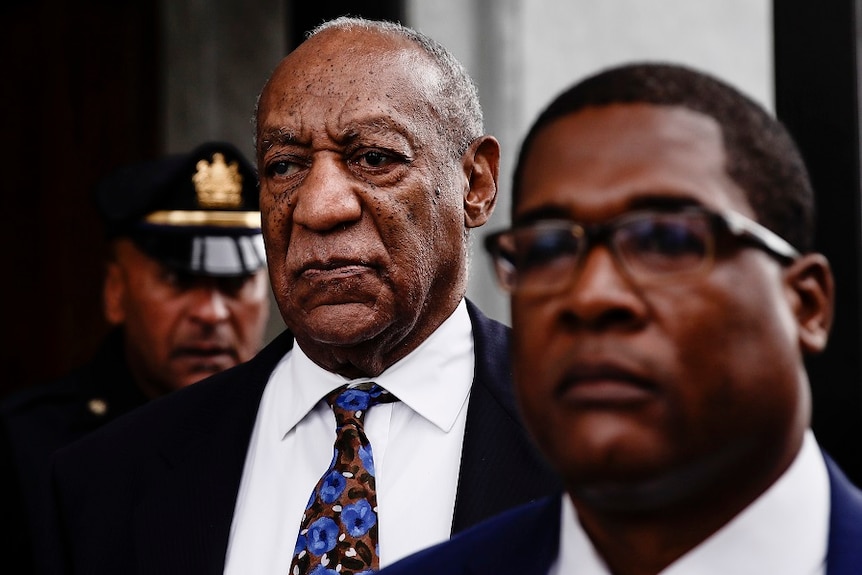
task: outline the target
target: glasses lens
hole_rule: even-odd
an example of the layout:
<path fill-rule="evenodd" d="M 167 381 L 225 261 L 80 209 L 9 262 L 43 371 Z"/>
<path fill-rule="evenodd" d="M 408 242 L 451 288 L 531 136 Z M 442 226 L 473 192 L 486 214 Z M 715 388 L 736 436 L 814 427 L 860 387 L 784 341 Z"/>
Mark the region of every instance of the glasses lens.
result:
<path fill-rule="evenodd" d="M 569 225 L 549 225 L 514 230 L 500 236 L 498 243 L 500 256 L 497 265 L 498 274 L 505 288 L 512 291 L 530 292 L 552 290 L 564 283 L 573 272 L 584 240 L 579 228 L 574 229 Z"/>
<path fill-rule="evenodd" d="M 618 256 L 634 275 L 644 277 L 694 272 L 700 271 L 709 261 L 712 253 L 712 232 L 708 216 L 695 212 L 689 213 L 644 215 L 624 222 L 617 229 L 613 239 Z"/>

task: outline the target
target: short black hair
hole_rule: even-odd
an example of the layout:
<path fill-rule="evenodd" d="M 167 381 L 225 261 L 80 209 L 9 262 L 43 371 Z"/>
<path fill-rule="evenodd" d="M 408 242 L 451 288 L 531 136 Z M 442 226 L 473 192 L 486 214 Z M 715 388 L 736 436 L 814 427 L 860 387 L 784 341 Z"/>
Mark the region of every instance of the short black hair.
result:
<path fill-rule="evenodd" d="M 628 64 L 607 69 L 577 83 L 557 96 L 541 113 L 530 129 L 522 144 L 513 178 L 513 211 L 517 204 L 523 185 L 523 166 L 532 145 L 541 129 L 555 120 L 589 107 L 617 104 L 648 104 L 662 106 L 679 106 L 712 117 L 720 126 L 727 158 L 725 167 L 728 174 L 745 193 L 758 221 L 784 238 L 802 252 L 813 250 L 815 207 L 814 194 L 805 164 L 793 139 L 785 127 L 759 104 L 732 86 L 706 73 L 675 64 L 645 62 Z"/>

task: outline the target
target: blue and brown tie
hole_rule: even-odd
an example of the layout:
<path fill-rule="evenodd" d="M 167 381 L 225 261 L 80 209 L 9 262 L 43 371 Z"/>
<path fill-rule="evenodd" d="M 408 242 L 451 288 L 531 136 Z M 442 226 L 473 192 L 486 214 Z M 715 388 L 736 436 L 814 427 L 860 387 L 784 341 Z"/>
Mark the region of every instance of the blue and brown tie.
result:
<path fill-rule="evenodd" d="M 337 425 L 333 461 L 315 487 L 303 516 L 290 570 L 291 575 L 357 575 L 374 572 L 379 569 L 378 547 L 377 504 L 374 467 L 371 447 L 363 429 L 363 419 L 368 409 L 378 403 L 396 401 L 395 397 L 376 384 L 366 387 L 339 388 L 325 397 L 335 414 Z"/>

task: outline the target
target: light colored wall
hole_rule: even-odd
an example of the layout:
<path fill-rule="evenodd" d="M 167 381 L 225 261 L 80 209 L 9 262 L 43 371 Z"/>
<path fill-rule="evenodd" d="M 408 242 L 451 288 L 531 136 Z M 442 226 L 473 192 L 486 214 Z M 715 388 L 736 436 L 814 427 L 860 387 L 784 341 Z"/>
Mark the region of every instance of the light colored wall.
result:
<path fill-rule="evenodd" d="M 163 138 L 162 147 L 168 154 L 189 151 L 202 142 L 216 140 L 232 142 L 254 163 L 253 131 L 251 120 L 258 93 L 274 67 L 285 54 L 286 40 L 286 3 L 282 0 L 258 0 L 251 2 L 236 0 L 161 0 L 163 93 L 160 98 Z M 285 328 L 274 300 L 271 296 L 271 313 L 266 332 L 267 342 Z"/>
<path fill-rule="evenodd" d="M 486 130 L 499 138 L 503 148 L 500 197 L 495 215 L 490 225 L 474 234 L 473 261 L 468 295 L 490 316 L 508 322 L 508 303 L 493 283 L 487 258 L 479 247 L 482 235 L 508 222 L 510 182 L 517 146 L 532 121 L 548 101 L 573 82 L 606 66 L 634 60 L 662 60 L 686 64 L 708 71 L 732 83 L 773 110 L 771 0 L 435 0 L 408 0 L 406 23 L 430 35 L 452 50 L 476 79 L 486 116 Z"/>
<path fill-rule="evenodd" d="M 234 143 L 251 159 L 253 155 L 253 136 L 251 119 L 257 96 L 272 69 L 284 54 L 286 43 L 286 9 L 284 0 L 258 0 L 252 3 L 233 0 L 162 0 L 160 7 L 163 32 L 162 70 L 164 91 L 161 95 L 163 146 L 168 152 L 188 151 L 203 141 L 222 139 Z"/>

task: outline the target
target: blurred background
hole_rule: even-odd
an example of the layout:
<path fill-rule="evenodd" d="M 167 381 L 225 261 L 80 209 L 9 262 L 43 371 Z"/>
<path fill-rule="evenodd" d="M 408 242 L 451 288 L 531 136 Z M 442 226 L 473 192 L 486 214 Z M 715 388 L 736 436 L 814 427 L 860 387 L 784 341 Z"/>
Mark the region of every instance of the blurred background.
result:
<path fill-rule="evenodd" d="M 625 61 L 650 59 L 688 64 L 716 74 L 749 94 L 785 122 L 801 147 L 819 195 L 819 248 L 831 259 L 837 276 L 838 316 L 828 351 L 809 364 L 815 401 L 814 427 L 819 439 L 857 483 L 862 484 L 862 360 L 860 356 L 860 242 L 859 81 L 860 0 L 429 0 L 296 2 L 289 0 L 78 0 L 7 0 L 2 7 L 2 185 L 2 223 L 3 269 L 0 320 L 3 340 L 0 396 L 64 373 L 88 359 L 107 329 L 101 313 L 102 231 L 90 198 L 96 180 L 121 164 L 186 150 L 205 140 L 230 140 L 254 159 L 251 118 L 257 94 L 274 65 L 322 20 L 344 14 L 398 20 L 430 35 L 451 49 L 476 79 L 486 116 L 486 130 L 499 138 L 503 147 L 500 202 L 491 224 L 475 233 L 469 296 L 492 317 L 508 322 L 507 304 L 492 282 L 489 263 L 479 248 L 482 235 L 508 223 L 510 174 L 521 137 L 544 104 L 570 83 L 603 67 Z M 276 312 L 268 331 L 270 339 L 284 327 Z"/>

